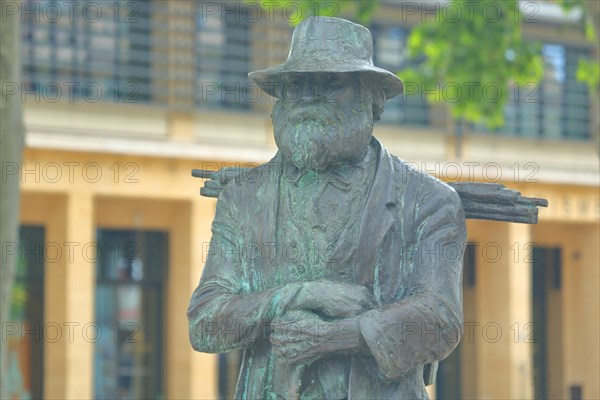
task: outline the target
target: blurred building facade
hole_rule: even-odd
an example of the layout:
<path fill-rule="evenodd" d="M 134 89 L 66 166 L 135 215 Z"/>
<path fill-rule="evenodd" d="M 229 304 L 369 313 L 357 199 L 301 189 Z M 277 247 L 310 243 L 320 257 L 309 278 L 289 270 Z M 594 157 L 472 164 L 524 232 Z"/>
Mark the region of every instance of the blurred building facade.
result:
<path fill-rule="evenodd" d="M 21 242 L 5 253 L 18 258 L 18 271 L 13 300 L 13 322 L 2 328 L 11 348 L 11 387 L 16 398 L 228 398 L 235 383 L 240 354 L 214 355 L 195 353 L 189 344 L 185 308 L 198 282 L 207 251 L 216 201 L 198 196 L 199 181 L 190 176 L 191 168 L 217 169 L 226 165 L 252 166 L 266 161 L 276 152 L 268 113 L 273 101 L 247 81 L 247 72 L 275 65 L 285 60 L 292 34 L 284 10 L 261 11 L 255 3 L 234 2 L 140 1 L 120 3 L 27 1 L 21 4 L 23 77 L 14 94 L 23 100 L 27 139 L 23 165 L 3 167 L 3 174 L 22 174 Z M 497 182 L 531 197 L 548 198 L 551 207 L 541 210 L 537 226 L 469 220 L 464 275 L 465 334 L 457 350 L 441 364 L 432 398 L 600 398 L 600 346 L 598 342 L 600 213 L 597 108 L 584 85 L 575 80 L 577 62 L 582 57 L 598 58 L 597 50 L 590 47 L 576 18 L 563 17 L 556 6 L 530 2 L 537 23 L 524 25 L 527 37 L 543 42 L 544 80 L 540 85 L 516 83 L 505 111 L 507 124 L 493 133 L 471 125 L 457 135 L 456 126 L 440 101 L 431 105 L 407 83 L 407 95 L 388 102 L 381 122 L 376 123 L 375 134 L 391 152 L 443 180 Z M 372 20 L 375 64 L 395 72 L 406 65 L 405 44 L 410 29 L 424 17 L 398 2 L 383 2 Z"/>

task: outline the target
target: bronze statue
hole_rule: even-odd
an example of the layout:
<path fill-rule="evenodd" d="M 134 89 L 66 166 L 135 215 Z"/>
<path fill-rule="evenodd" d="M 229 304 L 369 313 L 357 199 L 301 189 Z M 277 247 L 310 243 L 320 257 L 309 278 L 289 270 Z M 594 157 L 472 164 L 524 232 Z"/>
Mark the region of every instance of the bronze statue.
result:
<path fill-rule="evenodd" d="M 416 170 L 389 153 L 372 135 L 373 122 L 379 119 L 386 100 L 403 93 L 403 83 L 395 75 L 372 64 L 372 37 L 365 27 L 338 18 L 310 17 L 298 25 L 294 32 L 288 61 L 274 68 L 250 73 L 249 78 L 277 100 L 272 111 L 275 139 L 279 151 L 270 162 L 246 171 L 194 172 L 199 176 L 209 177 L 202 194 L 219 198 L 213 224 L 211 245 L 200 283 L 194 292 L 188 310 L 191 343 L 196 351 L 216 353 L 237 349 L 245 350 L 235 396 L 241 399 L 426 399 L 425 385 L 433 382 L 437 362 L 447 356 L 457 345 L 462 332 L 462 257 L 466 238 L 464 213 L 475 212 L 475 218 L 486 218 L 531 222 L 543 200 L 524 200 L 514 191 L 503 191 L 501 185 L 466 187 L 458 185 L 465 205 L 453 187 Z M 500 197 L 503 204 L 486 203 Z M 484 213 L 478 207 L 486 202 Z M 504 207 L 504 214 L 493 213 Z"/>

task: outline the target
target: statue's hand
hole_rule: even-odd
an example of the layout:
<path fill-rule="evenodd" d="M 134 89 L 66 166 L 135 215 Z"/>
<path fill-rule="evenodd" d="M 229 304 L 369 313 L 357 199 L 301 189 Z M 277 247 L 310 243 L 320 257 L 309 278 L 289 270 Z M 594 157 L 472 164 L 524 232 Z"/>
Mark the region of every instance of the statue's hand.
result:
<path fill-rule="evenodd" d="M 356 318 L 350 318 L 334 321 L 324 321 L 313 313 L 305 311 L 287 311 L 283 317 L 274 319 L 271 323 L 272 332 L 269 338 L 272 345 L 272 351 L 287 365 L 308 365 L 320 358 L 332 353 L 343 354 L 350 354 L 364 351 L 366 344 L 362 338 L 359 324 Z"/>
<path fill-rule="evenodd" d="M 324 321 L 314 314 L 306 311 L 287 311 L 284 316 L 274 319 L 271 323 L 272 332 L 269 338 L 272 345 L 272 350 L 285 363 L 291 365 L 310 364 L 327 353 L 327 345 L 331 347 L 331 343 L 334 339 L 336 334 L 335 329 L 335 324 L 329 323 Z"/>
<path fill-rule="evenodd" d="M 349 284 L 324 281 L 314 281 L 304 283 L 290 307 L 293 310 L 305 310 L 317 312 L 331 318 L 343 318 L 356 316 L 368 310 L 375 308 L 376 304 L 373 297 L 370 293 L 364 286 Z"/>

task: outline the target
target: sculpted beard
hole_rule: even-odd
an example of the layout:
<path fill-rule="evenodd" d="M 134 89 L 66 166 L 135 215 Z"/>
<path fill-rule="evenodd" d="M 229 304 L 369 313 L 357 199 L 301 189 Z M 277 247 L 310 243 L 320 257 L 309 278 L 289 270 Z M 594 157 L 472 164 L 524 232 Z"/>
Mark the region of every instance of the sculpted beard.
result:
<path fill-rule="evenodd" d="M 301 170 L 323 171 L 330 166 L 360 159 L 364 154 L 366 148 L 370 141 L 373 127 L 373 117 L 370 101 L 362 102 L 357 100 L 353 105 L 343 107 L 338 104 L 330 102 L 303 103 L 301 102 L 286 104 L 279 99 L 274 105 L 272 113 L 275 141 L 285 160 L 292 163 Z"/>

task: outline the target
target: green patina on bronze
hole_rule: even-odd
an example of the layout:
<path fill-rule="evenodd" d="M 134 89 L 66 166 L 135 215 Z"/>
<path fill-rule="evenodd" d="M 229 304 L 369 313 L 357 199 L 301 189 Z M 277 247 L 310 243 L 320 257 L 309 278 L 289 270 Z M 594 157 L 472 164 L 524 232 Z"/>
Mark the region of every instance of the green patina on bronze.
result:
<path fill-rule="evenodd" d="M 207 262 L 188 309 L 191 344 L 197 351 L 217 353 L 242 348 L 244 355 L 235 397 L 242 399 L 307 399 L 428 398 L 424 386 L 433 382 L 437 363 L 457 346 L 462 330 L 462 257 L 466 238 L 465 217 L 534 223 L 543 200 L 522 198 L 518 192 L 506 190 L 500 185 L 454 184 L 454 188 L 413 168 L 388 152 L 372 135 L 373 122 L 379 119 L 385 100 L 402 93 L 403 83 L 392 73 L 372 66 L 372 39 L 367 28 L 338 18 L 314 17 L 301 22 L 294 32 L 289 60 L 273 68 L 248 74 L 251 79 L 277 99 L 272 115 L 278 153 L 266 164 L 248 170 L 195 171 L 193 175 L 208 178 L 201 194 L 218 199 Z"/>

